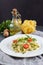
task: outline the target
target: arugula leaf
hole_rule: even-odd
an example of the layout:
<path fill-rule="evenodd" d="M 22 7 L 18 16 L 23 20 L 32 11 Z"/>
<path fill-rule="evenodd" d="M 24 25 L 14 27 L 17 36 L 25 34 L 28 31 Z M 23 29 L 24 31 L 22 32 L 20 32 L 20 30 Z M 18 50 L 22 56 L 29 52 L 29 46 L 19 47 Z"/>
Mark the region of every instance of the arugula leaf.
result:
<path fill-rule="evenodd" d="M 30 36 L 26 35 L 28 39 L 29 37 L 30 39 Z"/>
<path fill-rule="evenodd" d="M 33 41 L 38 41 L 34 38 L 32 38 Z"/>

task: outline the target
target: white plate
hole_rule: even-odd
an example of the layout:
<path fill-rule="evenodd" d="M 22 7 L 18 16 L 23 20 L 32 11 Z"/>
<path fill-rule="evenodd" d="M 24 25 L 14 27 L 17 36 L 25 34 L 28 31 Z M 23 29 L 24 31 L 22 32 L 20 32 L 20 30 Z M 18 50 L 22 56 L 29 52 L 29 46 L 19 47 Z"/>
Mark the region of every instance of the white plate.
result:
<path fill-rule="evenodd" d="M 0 45 L 0 49 L 5 53 L 11 56 L 18 57 L 30 57 L 37 56 L 41 54 L 43 54 L 43 38 L 39 36 L 35 35 L 27 34 L 30 36 L 37 39 L 38 44 L 40 45 L 39 49 L 33 51 L 29 51 L 23 54 L 21 53 L 15 53 L 11 48 L 12 40 L 16 39 L 17 38 L 24 37 L 26 35 L 24 34 L 19 34 L 17 35 L 11 36 L 1 41 Z"/>

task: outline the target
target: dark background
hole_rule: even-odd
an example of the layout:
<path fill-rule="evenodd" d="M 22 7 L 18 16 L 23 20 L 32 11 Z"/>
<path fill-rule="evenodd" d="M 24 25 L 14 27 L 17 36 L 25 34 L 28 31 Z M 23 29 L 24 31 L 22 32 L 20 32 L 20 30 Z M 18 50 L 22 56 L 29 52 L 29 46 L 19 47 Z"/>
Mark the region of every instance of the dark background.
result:
<path fill-rule="evenodd" d="M 22 16 L 22 20 L 27 19 L 32 19 L 36 20 L 38 25 L 43 26 L 43 0 L 0 0 L 0 23 L 4 20 L 8 19 L 12 19 L 11 11 L 13 8 L 17 8 L 19 12 L 20 12 Z"/>

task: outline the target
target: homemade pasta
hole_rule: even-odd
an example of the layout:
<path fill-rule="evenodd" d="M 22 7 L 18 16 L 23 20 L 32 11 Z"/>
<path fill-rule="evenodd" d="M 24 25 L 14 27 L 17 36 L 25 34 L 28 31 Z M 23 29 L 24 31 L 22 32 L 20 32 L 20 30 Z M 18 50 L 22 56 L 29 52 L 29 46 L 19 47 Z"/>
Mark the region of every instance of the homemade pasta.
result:
<path fill-rule="evenodd" d="M 36 21 L 34 20 L 24 20 L 23 24 L 21 25 L 21 29 L 23 33 L 28 34 L 29 34 L 36 31 Z"/>
<path fill-rule="evenodd" d="M 39 46 L 36 39 L 31 37 L 27 35 L 25 36 L 27 37 L 22 37 L 18 39 L 13 40 L 12 47 L 13 51 L 17 52 L 20 53 L 18 52 L 22 53 L 26 53 L 28 51 L 37 50 L 35 49 L 39 48 Z"/>

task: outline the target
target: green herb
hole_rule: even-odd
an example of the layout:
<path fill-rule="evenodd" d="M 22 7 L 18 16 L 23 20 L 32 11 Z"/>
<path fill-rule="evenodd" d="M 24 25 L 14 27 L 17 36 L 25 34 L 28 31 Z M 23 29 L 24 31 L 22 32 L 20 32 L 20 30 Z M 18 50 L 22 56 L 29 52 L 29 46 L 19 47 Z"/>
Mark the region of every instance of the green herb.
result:
<path fill-rule="evenodd" d="M 26 42 L 24 41 L 28 39 L 26 36 L 25 38 L 21 38 L 17 40 L 20 42 Z"/>
<path fill-rule="evenodd" d="M 34 38 L 32 38 L 33 41 L 38 41 Z"/>
<path fill-rule="evenodd" d="M 7 21 L 3 21 L 0 25 L 0 33 L 4 31 L 4 29 L 7 29 L 5 28 L 9 29 L 10 27 L 9 26 L 11 22 L 11 20 L 5 20 Z"/>
<path fill-rule="evenodd" d="M 30 36 L 26 35 L 28 39 L 29 37 L 30 39 Z"/>
<path fill-rule="evenodd" d="M 24 40 L 27 40 L 29 38 L 25 37 Z"/>
<path fill-rule="evenodd" d="M 25 39 L 21 38 L 17 40 L 19 41 L 20 42 L 21 42 Z"/>

